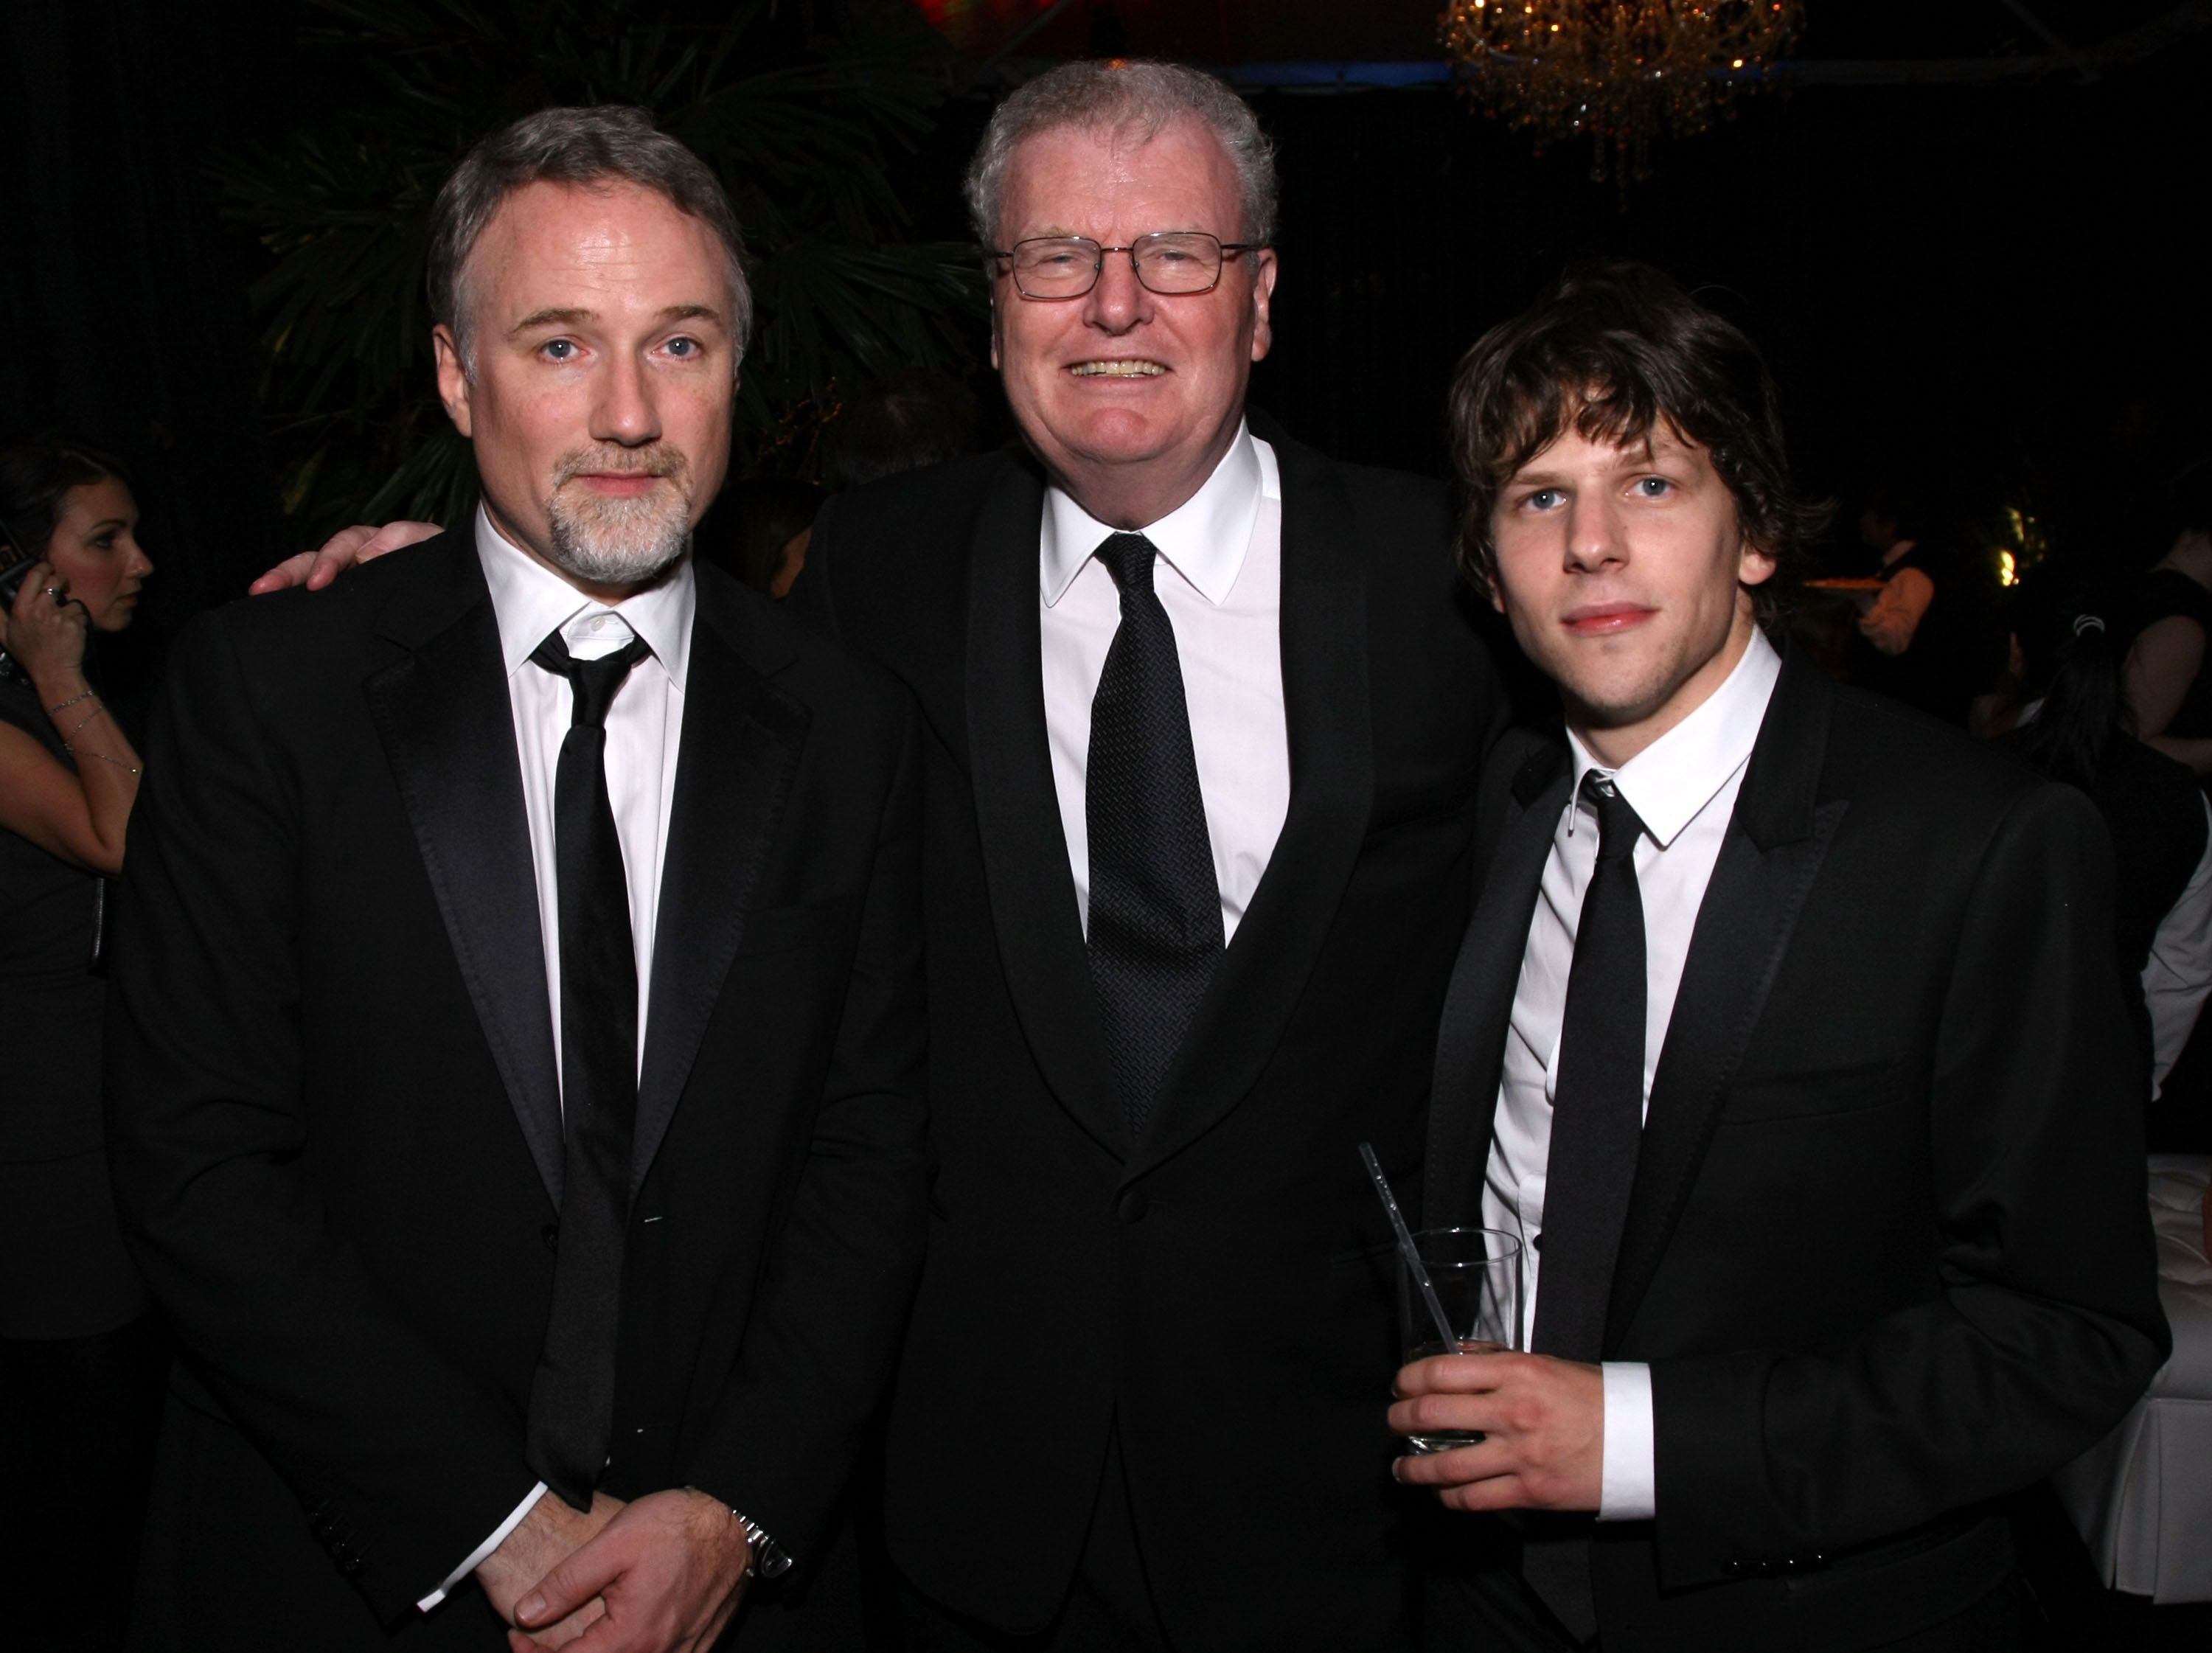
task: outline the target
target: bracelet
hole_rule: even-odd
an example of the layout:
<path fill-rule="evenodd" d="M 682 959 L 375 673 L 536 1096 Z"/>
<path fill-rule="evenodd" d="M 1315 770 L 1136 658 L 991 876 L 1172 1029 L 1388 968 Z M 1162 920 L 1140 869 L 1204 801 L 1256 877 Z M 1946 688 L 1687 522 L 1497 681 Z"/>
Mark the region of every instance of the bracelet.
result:
<path fill-rule="evenodd" d="M 89 689 L 48 709 L 50 716 L 56 716 L 86 700 L 94 697 L 96 691 Z"/>
<path fill-rule="evenodd" d="M 107 714 L 104 702 L 95 706 L 95 709 L 78 721 L 72 729 L 68 738 L 72 740 L 86 726 L 91 722 Z"/>
<path fill-rule="evenodd" d="M 63 748 L 74 758 L 94 758 L 125 770 L 134 777 L 141 775 L 142 772 L 140 766 L 130 764 L 105 753 L 91 751 L 81 751 L 64 740 Z"/>

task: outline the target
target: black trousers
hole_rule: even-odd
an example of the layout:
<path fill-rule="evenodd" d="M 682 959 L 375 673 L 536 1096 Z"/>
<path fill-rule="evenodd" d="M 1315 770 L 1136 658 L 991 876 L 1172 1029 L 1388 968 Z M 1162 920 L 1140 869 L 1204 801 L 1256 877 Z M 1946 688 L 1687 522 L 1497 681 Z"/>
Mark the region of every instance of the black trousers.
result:
<path fill-rule="evenodd" d="M 901 1580 L 902 1619 L 905 1653 L 1171 1653 L 1145 1575 L 1140 1543 L 1128 1500 L 1125 1469 L 1116 1433 L 1109 1443 L 1092 1519 L 1069 1595 L 1051 1625 L 1035 1633 L 1014 1635 L 954 1613 Z"/>

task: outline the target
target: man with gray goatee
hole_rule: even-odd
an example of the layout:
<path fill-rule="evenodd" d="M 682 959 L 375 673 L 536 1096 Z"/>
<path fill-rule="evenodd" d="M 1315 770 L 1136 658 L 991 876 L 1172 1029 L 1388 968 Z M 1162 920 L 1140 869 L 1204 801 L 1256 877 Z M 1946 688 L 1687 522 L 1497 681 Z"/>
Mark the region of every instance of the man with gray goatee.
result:
<path fill-rule="evenodd" d="M 735 220 L 713 174 L 635 109 L 545 110 L 483 140 L 437 203 L 430 278 L 440 394 L 475 455 L 483 504 L 469 525 L 386 558 L 329 593 L 238 605 L 201 618 L 180 640 L 134 824 L 111 1000 L 110 1134 L 118 1209 L 179 1342 L 138 1610 L 138 1645 L 180 1653 L 580 1646 L 592 1653 L 704 1653 L 748 1598 L 797 1588 L 828 1553 L 832 1510 L 888 1370 L 919 1261 L 924 1203 L 916 724 L 899 687 L 690 554 L 690 532 L 722 481 L 749 303 Z"/>

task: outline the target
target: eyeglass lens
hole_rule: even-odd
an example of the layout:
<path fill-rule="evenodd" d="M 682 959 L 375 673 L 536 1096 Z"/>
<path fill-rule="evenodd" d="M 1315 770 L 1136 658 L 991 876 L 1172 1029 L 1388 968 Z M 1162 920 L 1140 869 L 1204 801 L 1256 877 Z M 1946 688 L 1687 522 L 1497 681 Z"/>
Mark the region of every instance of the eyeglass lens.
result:
<path fill-rule="evenodd" d="M 1218 283 L 1224 255 L 1221 243 L 1212 234 L 1197 232 L 1160 232 L 1142 236 L 1128 250 L 1139 280 L 1152 292 L 1166 295 L 1202 293 Z M 1011 260 L 1018 290 L 1029 297 L 1073 297 L 1087 293 L 1096 284 L 1105 254 L 1099 243 L 1085 237 L 1050 237 L 1023 240 L 1012 250 Z"/>

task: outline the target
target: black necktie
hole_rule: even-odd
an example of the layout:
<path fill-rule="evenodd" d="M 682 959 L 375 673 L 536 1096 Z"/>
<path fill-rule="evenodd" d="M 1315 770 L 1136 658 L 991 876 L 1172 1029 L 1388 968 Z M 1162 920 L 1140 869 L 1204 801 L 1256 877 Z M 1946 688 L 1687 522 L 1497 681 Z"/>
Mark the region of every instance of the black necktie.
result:
<path fill-rule="evenodd" d="M 609 1455 L 612 1431 L 617 1335 L 636 1097 L 637 980 L 626 878 L 605 774 L 605 715 L 623 681 L 650 649 L 641 638 L 599 659 L 576 660 L 556 632 L 531 657 L 543 669 L 569 679 L 573 720 L 558 756 L 555 798 L 564 1139 L 563 1182 L 550 1310 L 527 1413 L 527 1463 L 549 1486 L 574 1507 L 585 1509 Z"/>
<path fill-rule="evenodd" d="M 1121 617 L 1092 704 L 1085 783 L 1089 878 L 1087 952 L 1121 1103 L 1133 1133 L 1139 1129 L 1224 947 L 1219 902 L 1175 636 L 1152 584 L 1156 550 L 1142 534 L 1117 533 L 1095 552 L 1119 587 Z"/>
<path fill-rule="evenodd" d="M 1593 772 L 1583 777 L 1580 795 L 1598 814 L 1597 860 L 1581 908 L 1565 1007 L 1547 1170 L 1533 1347 L 1536 1352 L 1589 1363 L 1600 1360 L 1614 1265 L 1641 1142 L 1647 992 L 1644 921 L 1632 854 L 1644 826 L 1612 781 Z M 1571 1631 L 1585 1641 L 1596 1632 L 1586 1538 L 1533 1539 L 1523 1546 L 1523 1571 L 1531 1585 Z"/>

